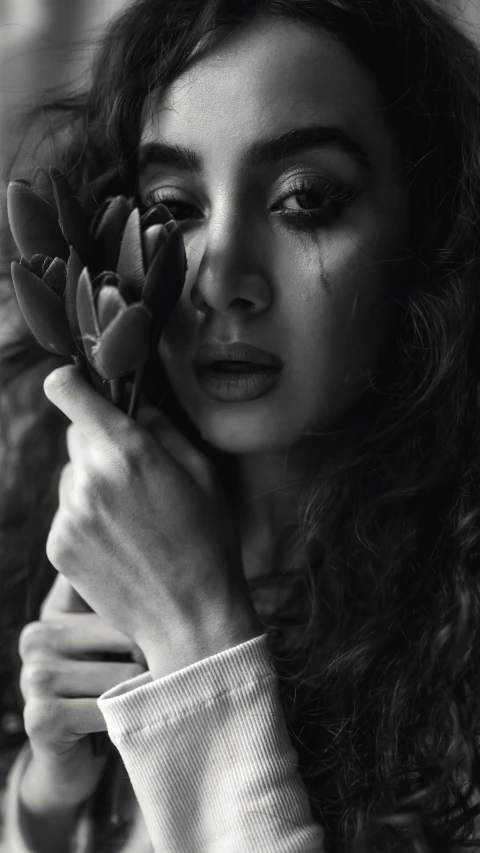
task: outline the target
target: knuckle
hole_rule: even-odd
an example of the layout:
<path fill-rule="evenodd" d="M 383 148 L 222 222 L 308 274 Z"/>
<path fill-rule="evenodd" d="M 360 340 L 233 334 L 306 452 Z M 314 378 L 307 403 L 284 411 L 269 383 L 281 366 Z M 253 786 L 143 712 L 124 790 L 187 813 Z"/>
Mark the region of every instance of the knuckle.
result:
<path fill-rule="evenodd" d="M 78 528 L 79 523 L 85 524 L 90 522 L 95 517 L 95 510 L 97 502 L 103 499 L 105 495 L 105 479 L 99 472 L 90 472 L 88 478 L 80 482 L 76 487 L 76 492 L 74 504 L 75 518 L 75 527 L 73 524 L 73 517 L 68 520 L 65 529 L 65 535 L 69 540 Z"/>
<path fill-rule="evenodd" d="M 72 422 L 67 426 L 66 431 L 66 435 L 67 439 L 72 437 L 75 433 L 76 429 L 75 424 Z"/>
<path fill-rule="evenodd" d="M 48 535 L 46 543 L 46 555 L 50 562 L 56 567 L 60 567 L 69 562 L 73 555 L 71 543 L 74 528 L 71 518 L 65 513 L 57 513 Z"/>
<path fill-rule="evenodd" d="M 136 475 L 143 466 L 150 450 L 146 436 L 142 435 L 139 431 L 132 431 L 122 443 L 116 446 L 113 455 L 115 471 L 123 477 L 130 478 Z M 125 428 L 127 432 L 129 428 Z"/>
<path fill-rule="evenodd" d="M 131 430 L 129 435 L 128 435 L 123 448 L 125 457 L 127 461 L 136 461 L 138 457 L 143 456 L 147 449 L 146 435 L 137 430 Z"/>
<path fill-rule="evenodd" d="M 27 736 L 33 741 L 53 743 L 58 735 L 65 727 L 65 712 L 62 703 L 52 698 L 40 697 L 35 696 L 26 703 L 24 710 L 24 725 Z"/>
<path fill-rule="evenodd" d="M 19 637 L 19 643 L 18 648 L 20 656 L 23 661 L 27 660 L 32 653 L 44 648 L 48 645 L 48 638 L 50 634 L 50 626 L 43 622 L 39 621 L 34 621 L 26 625 L 22 630 Z"/>
<path fill-rule="evenodd" d="M 124 447 L 134 441 L 136 436 L 138 435 L 138 425 L 131 419 L 125 419 L 118 427 L 115 438 L 115 446 L 120 447 Z"/>
<path fill-rule="evenodd" d="M 38 661 L 25 664 L 22 668 L 20 679 L 21 690 L 24 697 L 33 694 L 47 694 L 54 693 L 55 673 L 44 661 Z"/>
<path fill-rule="evenodd" d="M 66 461 L 61 470 L 59 476 L 59 482 L 61 482 L 72 468 L 72 462 L 70 461 Z"/>
<path fill-rule="evenodd" d="M 64 555 L 62 547 L 58 537 L 51 532 L 49 533 L 46 544 L 46 555 L 49 561 L 53 566 L 58 567 L 62 562 L 62 558 Z"/>

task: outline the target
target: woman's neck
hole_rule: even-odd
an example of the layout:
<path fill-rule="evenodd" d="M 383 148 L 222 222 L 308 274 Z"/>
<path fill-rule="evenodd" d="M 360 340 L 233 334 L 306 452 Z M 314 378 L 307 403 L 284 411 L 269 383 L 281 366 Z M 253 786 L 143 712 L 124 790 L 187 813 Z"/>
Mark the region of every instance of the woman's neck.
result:
<path fill-rule="evenodd" d="M 276 544 L 280 535 L 285 533 L 288 526 L 293 529 L 297 526 L 299 502 L 304 476 L 298 466 L 286 463 L 286 454 L 255 454 L 239 457 L 236 461 L 236 486 L 233 511 L 240 537 L 244 568 L 247 578 L 252 579 L 262 575 L 269 575 L 275 571 L 274 560 Z"/>

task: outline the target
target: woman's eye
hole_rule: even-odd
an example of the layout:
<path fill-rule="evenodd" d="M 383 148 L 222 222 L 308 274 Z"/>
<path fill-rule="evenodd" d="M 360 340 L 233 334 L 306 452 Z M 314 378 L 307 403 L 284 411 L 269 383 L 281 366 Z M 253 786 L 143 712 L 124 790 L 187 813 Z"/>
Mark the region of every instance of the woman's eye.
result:
<path fill-rule="evenodd" d="M 308 192 L 304 193 L 298 193 L 293 196 L 288 197 L 297 201 L 299 206 L 297 207 L 284 207 L 283 210 L 309 210 L 311 209 L 318 210 L 328 199 L 326 195 L 319 192 Z"/>
<path fill-rule="evenodd" d="M 144 204 L 147 209 L 152 206 L 160 203 L 166 206 L 175 220 L 180 222 L 194 218 L 195 214 L 200 212 L 194 204 L 183 201 L 173 196 L 157 192 L 147 193 Z"/>
<path fill-rule="evenodd" d="M 342 211 L 346 204 L 355 198 L 357 193 L 355 189 L 336 180 L 326 179 L 312 182 L 306 179 L 301 179 L 298 183 L 290 186 L 275 206 L 275 213 L 290 221 L 313 226 L 317 224 L 332 222 L 341 215 Z"/>

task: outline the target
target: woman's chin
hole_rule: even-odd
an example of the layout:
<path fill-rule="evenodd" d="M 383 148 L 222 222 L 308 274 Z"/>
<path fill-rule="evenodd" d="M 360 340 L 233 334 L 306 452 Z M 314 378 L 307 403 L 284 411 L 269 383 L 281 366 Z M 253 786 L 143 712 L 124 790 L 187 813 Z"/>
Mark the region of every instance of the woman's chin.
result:
<path fill-rule="evenodd" d="M 285 431 L 285 424 L 268 422 L 265 418 L 258 417 L 239 412 L 238 407 L 236 410 L 211 412 L 207 413 L 203 412 L 201 417 L 197 416 L 191 416 L 203 439 L 221 452 L 237 455 L 257 453 L 280 452 L 290 445 L 292 437 L 281 433 Z"/>

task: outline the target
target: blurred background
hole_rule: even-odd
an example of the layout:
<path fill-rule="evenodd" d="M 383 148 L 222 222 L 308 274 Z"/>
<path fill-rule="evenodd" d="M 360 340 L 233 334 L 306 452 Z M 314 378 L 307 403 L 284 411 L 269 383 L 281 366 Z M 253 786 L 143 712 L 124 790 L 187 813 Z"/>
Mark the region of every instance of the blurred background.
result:
<path fill-rule="evenodd" d="M 9 142 L 15 115 L 37 101 L 44 90 L 53 85 L 75 84 L 88 80 L 88 70 L 95 43 L 109 19 L 125 5 L 125 0 L 0 0 L 0 172 L 2 172 L 10 146 Z"/>

